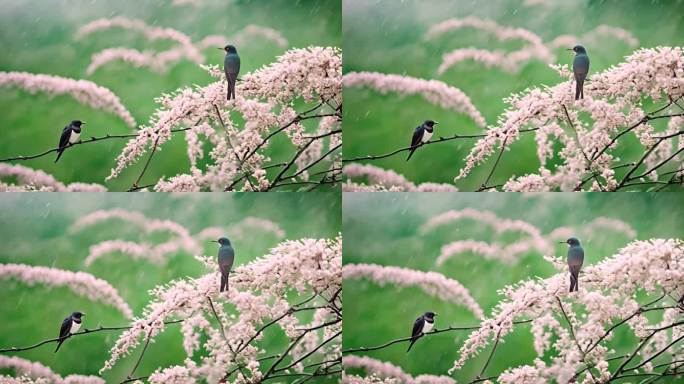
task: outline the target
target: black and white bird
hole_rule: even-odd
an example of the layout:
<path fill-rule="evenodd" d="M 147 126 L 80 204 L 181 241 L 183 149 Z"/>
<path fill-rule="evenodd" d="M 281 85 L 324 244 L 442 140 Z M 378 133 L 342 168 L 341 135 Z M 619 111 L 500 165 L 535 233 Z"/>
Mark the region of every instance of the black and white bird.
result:
<path fill-rule="evenodd" d="M 79 141 L 81 133 L 81 125 L 86 123 L 79 120 L 74 120 L 68 125 L 63 129 L 60 139 L 57 153 L 57 157 L 55 163 L 59 160 L 62 154 L 67 147 Z"/>
<path fill-rule="evenodd" d="M 410 345 L 407 350 L 408 353 L 415 342 L 426 333 L 432 330 L 434 324 L 436 313 L 430 312 L 426 312 L 416 319 L 413 326 Z"/>
<path fill-rule="evenodd" d="M 54 352 L 57 352 L 64 341 L 69 337 L 80 329 L 82 321 L 82 316 L 85 316 L 85 314 L 80 312 L 73 312 L 71 315 L 64 319 L 61 326 L 58 344 Z"/>
<path fill-rule="evenodd" d="M 406 160 L 407 161 L 409 160 L 416 149 L 420 146 L 429 141 L 432 136 L 434 132 L 434 125 L 439 124 L 431 120 L 426 120 L 419 126 L 415 130 L 412 139 L 409 154 Z"/>

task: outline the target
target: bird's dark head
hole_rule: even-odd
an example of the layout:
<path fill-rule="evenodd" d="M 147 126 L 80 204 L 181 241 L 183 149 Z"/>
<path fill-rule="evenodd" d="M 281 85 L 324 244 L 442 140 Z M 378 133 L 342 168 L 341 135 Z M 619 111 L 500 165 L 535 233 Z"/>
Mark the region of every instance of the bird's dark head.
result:
<path fill-rule="evenodd" d="M 77 312 L 73 312 L 71 316 L 76 319 L 81 319 L 82 316 L 85 316 L 85 313 Z"/>
<path fill-rule="evenodd" d="M 223 50 L 227 53 L 237 53 L 236 47 L 233 45 L 229 44 L 222 48 L 218 48 Z"/>
<path fill-rule="evenodd" d="M 565 243 L 571 246 L 578 246 L 580 245 L 580 241 L 576 238 L 574 237 L 572 237 L 563 242 L 559 242 L 562 243 L 560 244 Z"/>
<path fill-rule="evenodd" d="M 437 122 L 430 120 L 426 120 L 423 124 L 431 128 L 435 126 L 434 125 L 438 124 Z"/>
<path fill-rule="evenodd" d="M 425 317 L 429 319 L 434 319 L 435 316 L 437 316 L 437 314 L 432 312 L 425 312 L 424 314 L 424 318 Z"/>
<path fill-rule="evenodd" d="M 73 120 L 71 123 L 71 125 L 78 127 L 81 127 L 81 125 L 85 124 L 85 123 L 79 120 Z"/>
<path fill-rule="evenodd" d="M 220 243 L 218 244 L 222 245 L 231 245 L 230 240 L 226 237 L 222 237 L 217 240 L 212 242 Z"/>
<path fill-rule="evenodd" d="M 586 54 L 586 50 L 583 46 L 579 45 L 577 45 L 572 48 L 567 50 L 571 50 L 573 51 L 577 54 Z"/>

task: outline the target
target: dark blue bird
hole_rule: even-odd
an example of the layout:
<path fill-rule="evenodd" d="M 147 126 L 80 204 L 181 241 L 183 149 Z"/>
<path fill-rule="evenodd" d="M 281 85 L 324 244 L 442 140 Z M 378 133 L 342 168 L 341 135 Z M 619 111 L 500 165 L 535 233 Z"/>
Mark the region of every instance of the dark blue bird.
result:
<path fill-rule="evenodd" d="M 240 69 L 240 58 L 235 47 L 235 46 L 229 44 L 224 47 L 218 49 L 223 49 L 226 53 L 224 60 L 224 72 L 226 77 L 227 83 L 227 100 L 235 99 L 235 86 L 238 76 Z"/>
<path fill-rule="evenodd" d="M 81 132 L 81 125 L 86 124 L 79 120 L 74 120 L 68 125 L 63 129 L 60 139 L 57 153 L 57 157 L 55 163 L 59 160 L 62 154 L 67 147 L 79 141 L 80 136 Z"/>
<path fill-rule="evenodd" d="M 432 136 L 434 132 L 434 125 L 439 124 L 431 120 L 426 120 L 419 126 L 415 128 L 410 147 L 409 154 L 406 160 L 407 162 L 411 157 L 412 155 L 418 147 L 429 141 Z"/>
<path fill-rule="evenodd" d="M 233 265 L 235 256 L 234 251 L 232 247 L 229 239 L 225 237 L 221 237 L 216 241 L 212 241 L 221 244 L 218 253 L 218 263 L 221 276 L 220 292 L 228 291 L 229 286 L 229 275 Z"/>
<path fill-rule="evenodd" d="M 80 312 L 73 312 L 72 314 L 63 320 L 60 330 L 59 339 L 57 347 L 55 350 L 55 354 L 57 352 L 64 341 L 73 334 L 77 332 L 80 328 L 82 321 L 82 316 L 85 316 L 85 314 Z"/>
<path fill-rule="evenodd" d="M 579 273 L 582 267 L 584 259 L 584 251 L 577 238 L 572 237 L 567 240 L 560 243 L 567 243 L 569 246 L 567 257 L 567 260 L 570 273 L 570 292 L 578 291 L 578 283 Z"/>
<path fill-rule="evenodd" d="M 577 45 L 571 49 L 568 49 L 576 53 L 575 57 L 573 61 L 573 71 L 576 82 L 576 87 L 575 100 L 582 98 L 583 100 L 583 88 L 587 75 L 589 71 L 590 61 L 585 48 L 581 45 Z"/>
<path fill-rule="evenodd" d="M 415 342 L 426 333 L 433 329 L 434 323 L 434 317 L 438 314 L 431 312 L 426 312 L 416 319 L 413 326 L 412 330 L 411 341 L 409 346 L 406 352 L 409 352 Z"/>

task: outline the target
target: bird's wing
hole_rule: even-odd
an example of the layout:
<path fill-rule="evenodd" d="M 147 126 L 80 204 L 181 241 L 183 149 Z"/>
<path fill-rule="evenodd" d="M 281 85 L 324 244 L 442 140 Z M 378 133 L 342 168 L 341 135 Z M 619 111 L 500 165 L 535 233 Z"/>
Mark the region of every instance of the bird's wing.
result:
<path fill-rule="evenodd" d="M 584 252 L 582 248 L 575 247 L 571 247 L 568 251 L 568 265 L 571 267 L 581 267 L 583 263 L 584 256 Z"/>
<path fill-rule="evenodd" d="M 585 75 L 588 73 L 589 69 L 589 59 L 587 55 L 578 55 L 574 58 L 573 63 L 573 71 L 577 76 L 577 74 L 581 74 Z"/>
<path fill-rule="evenodd" d="M 69 126 L 65 127 L 61 135 L 59 145 L 60 148 L 67 146 L 69 142 L 69 138 L 71 134 L 71 130 Z"/>
<path fill-rule="evenodd" d="M 224 70 L 226 74 L 236 75 L 239 73 L 240 69 L 240 59 L 238 55 L 234 54 L 227 54 L 224 60 Z"/>
<path fill-rule="evenodd" d="M 416 337 L 420 335 L 422 331 L 424 324 L 425 320 L 421 315 L 414 323 L 414 325 L 412 331 L 412 337 Z"/>
<path fill-rule="evenodd" d="M 411 146 L 416 146 L 420 144 L 423 134 L 423 130 L 420 126 L 415 129 L 412 139 Z"/>
<path fill-rule="evenodd" d="M 64 319 L 60 329 L 60 334 L 59 336 L 60 338 L 68 336 L 70 332 L 72 320 L 71 317 L 68 317 Z"/>
<path fill-rule="evenodd" d="M 231 270 L 234 260 L 234 251 L 232 247 L 221 247 L 219 250 L 218 260 L 219 266 L 223 272 L 227 273 Z"/>

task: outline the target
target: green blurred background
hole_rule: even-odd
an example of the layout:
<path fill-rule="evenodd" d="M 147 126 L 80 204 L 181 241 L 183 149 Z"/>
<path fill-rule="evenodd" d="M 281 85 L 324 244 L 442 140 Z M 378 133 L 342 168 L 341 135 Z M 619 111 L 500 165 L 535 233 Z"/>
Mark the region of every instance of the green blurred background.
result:
<path fill-rule="evenodd" d="M 639 39 L 640 47 L 654 47 L 659 45 L 684 46 L 684 1 L 598 0 L 567 1 L 557 0 L 547 1 L 551 5 L 525 6 L 523 0 L 497 0 L 487 1 L 465 0 L 407 0 L 399 2 L 391 0 L 345 0 L 343 4 L 344 72 L 361 71 L 375 71 L 443 81 L 465 92 L 491 126 L 506 107 L 503 98 L 532 86 L 544 84 L 552 85 L 561 81 L 556 72 L 540 61 L 530 61 L 516 74 L 507 73 L 498 68 L 487 68 L 473 61 L 464 61 L 452 67 L 441 76 L 436 73 L 443 54 L 458 48 L 500 49 L 510 51 L 522 48 L 524 44 L 518 40 L 500 42 L 491 34 L 468 28 L 450 32 L 430 41 L 424 41 L 424 36 L 430 26 L 451 18 L 477 17 L 496 21 L 500 25 L 530 29 L 548 43 L 562 33 L 580 36 L 602 24 L 624 28 Z M 349 88 L 344 90 L 345 105 L 344 124 L 344 159 L 387 153 L 410 145 L 414 128 L 428 118 L 440 122 L 434 137 L 482 133 L 482 129 L 466 116 L 431 104 L 419 96 L 399 97 L 395 92 L 384 95 L 366 88 Z M 416 183 L 429 182 L 452 183 L 475 141 L 475 139 L 450 141 L 419 149 L 409 162 L 405 161 L 407 152 L 367 163 L 397 171 Z M 514 174 L 518 176 L 538 170 L 534 135 L 524 135 L 503 157 L 489 185 L 501 184 Z M 624 57 L 634 50 L 626 44 L 611 37 L 601 37 L 600 45 L 585 43 L 591 59 L 590 75 L 622 62 Z M 493 155 L 490 161 L 478 167 L 466 178 L 455 183 L 462 191 L 473 191 L 483 183 L 495 160 Z M 634 159 L 643 151 L 633 136 L 616 152 L 624 159 Z M 572 65 L 572 51 L 554 50 L 559 63 Z M 656 128 L 665 128 L 667 120 L 653 122 Z M 647 102 L 644 110 L 652 110 Z"/>
<path fill-rule="evenodd" d="M 491 241 L 493 234 L 491 227 L 469 220 L 461 220 L 421 235 L 418 228 L 431 217 L 447 211 L 468 208 L 493 211 L 500 218 L 524 220 L 539 228 L 544 235 L 561 226 L 580 227 L 600 216 L 621 219 L 637 231 L 637 239 L 662 238 L 684 238 L 683 196 L 679 194 L 591 194 L 547 193 L 543 194 L 411 193 L 343 193 L 344 263 L 370 263 L 439 272 L 462 283 L 488 316 L 493 308 L 503 297 L 496 292 L 507 285 L 535 277 L 548 277 L 558 272 L 535 251 L 522 255 L 516 264 L 509 265 L 467 253 L 456 255 L 439 267 L 435 263 L 442 246 L 452 241 L 469 239 Z M 425 311 L 437 312 L 436 327 L 477 325 L 477 319 L 464 307 L 439 300 L 414 287 L 400 289 L 390 285 L 382 287 L 368 281 L 354 279 L 343 283 L 345 311 L 343 349 L 380 345 L 391 340 L 410 336 L 413 321 Z M 407 355 L 407 343 L 401 343 L 376 351 L 358 353 L 396 364 L 413 376 L 421 374 L 446 375 L 469 332 L 446 332 L 419 340 Z M 536 356 L 529 325 L 519 325 L 499 346 L 485 376 L 497 375 L 507 368 L 531 363 Z M 585 250 L 585 265 L 592 265 L 612 255 L 631 240 L 624 235 L 604 228 L 580 239 Z M 488 355 L 491 346 L 470 361 L 453 376 L 459 382 L 468 382 L 478 374 Z M 628 332 L 618 332 L 612 342 L 619 354 L 637 342 Z M 565 257 L 568 246 L 556 243 L 553 255 Z M 507 234 L 509 242 L 527 237 L 517 232 Z"/>
<path fill-rule="evenodd" d="M 148 291 L 157 285 L 188 276 L 196 277 L 208 272 L 192 255 L 182 252 L 170 256 L 166 265 L 160 266 L 144 261 L 134 261 L 130 256 L 114 253 L 97 260 L 89 267 L 83 266 L 89 247 L 103 240 L 122 239 L 135 241 L 139 239 L 139 227 L 116 220 L 106 221 L 72 234 L 67 230 L 80 217 L 95 210 L 118 208 L 139 211 L 150 218 L 174 220 L 194 234 L 209 226 L 227 227 L 249 216 L 268 219 L 280 225 L 288 239 L 310 238 L 333 238 L 341 231 L 339 195 L 333 193 L 226 194 L 142 194 L 132 195 L 121 193 L 95 194 L 3 194 L 0 200 L 0 237 L 0 263 L 20 263 L 87 272 L 107 281 L 116 288 L 138 317 L 150 299 Z M 0 280 L 0 319 L 0 348 L 27 346 L 58 336 L 61 322 L 71 311 L 79 310 L 86 313 L 84 328 L 127 325 L 127 321 L 118 311 L 109 306 L 80 297 L 67 288 L 50 289 L 43 285 L 29 286 L 15 280 Z M 74 374 L 96 375 L 109 356 L 109 351 L 121 332 L 97 332 L 71 339 L 64 343 L 56 355 L 54 343 L 31 350 L 11 354 L 45 364 L 61 375 Z M 165 367 L 180 363 L 185 357 L 179 325 L 168 325 L 166 330 L 152 343 L 136 373 L 143 377 L 158 367 Z M 241 265 L 265 254 L 280 241 L 271 233 L 250 229 L 248 238 L 232 238 L 236 253 L 236 265 Z M 103 376 L 107 382 L 119 382 L 129 373 L 140 352 L 139 347 L 132 355 L 120 361 Z M 289 341 L 279 329 L 271 328 L 260 345 L 267 351 L 281 351 Z M 203 253 L 213 257 L 217 250 L 216 243 L 206 242 Z M 156 235 L 158 242 L 168 237 L 163 232 Z M 9 370 L 0 370 L 0 374 L 12 374 Z"/>
<path fill-rule="evenodd" d="M 23 71 L 86 79 L 108 88 L 117 94 L 139 124 L 146 124 L 157 106 L 153 99 L 164 93 L 195 84 L 206 85 L 215 80 L 193 62 L 183 60 L 164 75 L 117 61 L 99 68 L 91 77 L 85 74 L 91 55 L 105 48 L 123 46 L 140 50 L 152 49 L 158 51 L 170 48 L 173 44 L 167 40 L 149 42 L 141 34 L 116 28 L 92 34 L 78 41 L 73 36 L 80 26 L 98 18 L 120 16 L 144 20 L 149 25 L 174 28 L 190 36 L 194 43 L 211 34 L 230 36 L 251 24 L 266 26 L 281 31 L 292 49 L 311 45 L 341 47 L 341 1 L 337 0 L 204 0 L 201 6 L 171 6 L 172 0 L 141 1 L 137 0 L 0 0 L 0 44 L 4 51 L 0 58 L 0 71 Z M 0 124 L 3 128 L 0 134 L 0 158 L 37 154 L 57 146 L 62 129 L 70 120 L 79 119 L 86 122 L 83 137 L 132 133 L 131 129 L 113 115 L 81 105 L 68 96 L 59 96 L 52 99 L 41 93 L 35 95 L 13 88 L 0 88 Z M 54 153 L 38 159 L 18 162 L 29 167 L 43 169 L 65 183 L 76 181 L 102 183 L 112 167 L 126 140 L 109 140 L 69 149 L 55 165 Z M 185 140 L 178 134 L 155 158 L 140 185 L 154 183 L 162 176 L 170 177 L 189 170 Z M 266 39 L 255 37 L 248 46 L 237 46 L 242 62 L 241 73 L 245 74 L 272 62 L 287 50 Z M 141 171 L 144 161 L 139 161 L 117 178 L 105 184 L 111 191 L 127 190 Z M 277 162 L 289 160 L 294 152 L 287 139 L 279 137 L 267 153 Z M 204 51 L 206 63 L 222 65 L 224 52 L 212 48 Z M 317 120 L 302 122 L 310 129 L 316 129 Z"/>

